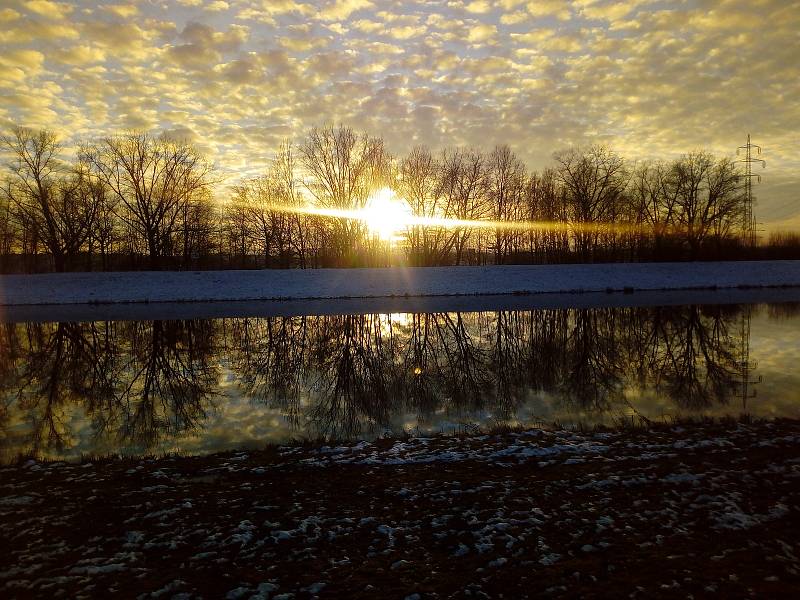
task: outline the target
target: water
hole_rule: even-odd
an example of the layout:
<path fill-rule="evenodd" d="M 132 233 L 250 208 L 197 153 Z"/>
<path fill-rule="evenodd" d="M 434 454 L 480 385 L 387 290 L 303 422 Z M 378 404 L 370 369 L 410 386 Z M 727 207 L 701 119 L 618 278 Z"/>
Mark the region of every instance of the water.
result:
<path fill-rule="evenodd" d="M 41 457 L 73 459 L 85 454 L 205 453 L 300 438 L 371 438 L 388 433 L 468 430 L 500 424 L 608 424 L 702 416 L 800 417 L 800 303 L 763 305 L 711 305 L 269 317 L 156 321 L 30 322 L 0 324 L 0 460 L 7 462 L 22 453 Z"/>

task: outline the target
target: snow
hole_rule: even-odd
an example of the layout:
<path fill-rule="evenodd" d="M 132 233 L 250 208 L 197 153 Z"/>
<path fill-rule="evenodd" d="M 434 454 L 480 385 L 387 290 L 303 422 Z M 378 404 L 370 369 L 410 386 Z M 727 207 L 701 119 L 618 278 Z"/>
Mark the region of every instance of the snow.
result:
<path fill-rule="evenodd" d="M 559 554 L 555 553 L 551 553 L 544 556 L 538 561 L 544 566 L 551 566 L 557 562 L 557 561 L 563 557 Z"/>
<path fill-rule="evenodd" d="M 0 497 L 0 507 L 9 506 L 16 506 L 29 504 L 34 503 L 37 499 L 32 496 L 25 495 L 21 496 L 10 496 Z"/>
<path fill-rule="evenodd" d="M 54 304 L 188 302 L 411 297 L 432 296 L 497 295 L 587 292 L 708 289 L 716 288 L 800 286 L 800 261 L 745 261 L 737 262 L 661 263 L 460 267 L 409 267 L 349 269 L 171 272 L 63 273 L 28 275 L 5 275 L 0 277 L 0 305 L 50 305 Z"/>

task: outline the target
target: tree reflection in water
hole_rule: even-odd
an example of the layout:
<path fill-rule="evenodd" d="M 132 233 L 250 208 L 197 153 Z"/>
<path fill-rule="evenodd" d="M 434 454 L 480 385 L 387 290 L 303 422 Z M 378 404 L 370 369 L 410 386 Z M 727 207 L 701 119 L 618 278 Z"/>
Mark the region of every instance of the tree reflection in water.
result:
<path fill-rule="evenodd" d="M 742 376 L 740 318 L 750 307 L 684 306 L 677 307 L 546 310 L 505 312 L 253 318 L 207 320 L 3 325 L 0 331 L 0 429 L 3 446 L 37 454 L 57 452 L 76 443 L 76 428 L 89 422 L 92 436 L 109 447 L 130 445 L 142 452 L 185 435 L 201 435 L 210 413 L 226 402 L 219 380 L 227 369 L 238 393 L 252 403 L 278 411 L 296 432 L 333 438 L 353 437 L 387 428 L 406 415 L 414 415 L 422 425 L 436 421 L 513 420 L 533 398 L 544 398 L 567 411 L 599 415 L 634 407 L 636 395 L 644 390 L 670 400 L 678 411 L 698 411 L 731 401 Z"/>
<path fill-rule="evenodd" d="M 90 423 L 94 439 L 106 438 L 114 445 L 130 444 L 145 450 L 152 447 L 161 439 L 192 430 L 200 425 L 213 399 L 218 379 L 218 368 L 214 366 L 214 323 L 209 321 L 145 322 L 55 323 L 32 323 L 4 328 L 3 349 L 12 348 L 9 358 L 4 354 L 0 366 L 4 371 L 3 386 L 7 416 L 26 423 L 24 451 L 37 455 L 46 451 L 58 451 L 74 443 L 75 428 L 84 424 L 74 417 L 81 412 Z"/>
<path fill-rule="evenodd" d="M 103 415 L 111 418 L 103 424 L 103 428 L 117 431 L 120 438 L 145 447 L 153 447 L 163 436 L 174 437 L 197 428 L 202 424 L 217 392 L 220 368 L 213 362 L 216 358 L 214 321 L 188 321 L 126 322 L 123 337 L 130 345 L 125 357 L 122 379 L 124 383 L 115 398 L 114 409 Z"/>

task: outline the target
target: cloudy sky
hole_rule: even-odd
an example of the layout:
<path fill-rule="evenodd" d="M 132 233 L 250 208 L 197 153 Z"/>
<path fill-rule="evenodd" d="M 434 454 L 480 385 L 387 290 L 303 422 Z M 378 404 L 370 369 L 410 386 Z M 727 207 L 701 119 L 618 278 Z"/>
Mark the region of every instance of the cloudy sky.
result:
<path fill-rule="evenodd" d="M 55 128 L 70 142 L 128 128 L 170 132 L 189 139 L 211 154 L 228 181 L 260 170 L 284 137 L 300 138 L 313 124 L 342 123 L 383 136 L 394 153 L 402 153 L 414 144 L 491 146 L 508 142 L 534 170 L 549 165 L 553 151 L 572 145 L 605 142 L 629 158 L 671 158 L 697 148 L 730 155 L 750 131 L 768 162 L 758 193 L 757 217 L 772 227 L 800 228 L 800 1 L 786 0 L 661 1 L 549 0 L 142 0 L 123 3 L 0 0 L 0 123 Z"/>

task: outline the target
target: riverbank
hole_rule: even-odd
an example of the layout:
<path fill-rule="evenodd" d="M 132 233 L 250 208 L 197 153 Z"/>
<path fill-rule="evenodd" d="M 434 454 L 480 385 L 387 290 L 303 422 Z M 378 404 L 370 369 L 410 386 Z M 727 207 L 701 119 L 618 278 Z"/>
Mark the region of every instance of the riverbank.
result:
<path fill-rule="evenodd" d="M 431 267 L 409 268 L 171 272 L 73 273 L 0 276 L 0 306 L 187 302 L 422 297 L 488 295 L 515 295 L 593 292 L 800 287 L 800 261 L 743 261 L 738 262 L 652 263 L 462 267 Z"/>
<path fill-rule="evenodd" d="M 0 549 L 0 589 L 9 597 L 52 597 L 59 591 L 69 596 L 281 598 L 332 597 L 511 597 L 688 597 L 785 597 L 800 588 L 800 421 L 700 423 L 630 431 L 587 433 L 536 430 L 467 437 L 440 437 L 325 446 L 274 447 L 263 451 L 206 456 L 100 460 L 79 464 L 26 462 L 1 470 L 0 520 L 7 541 Z"/>

